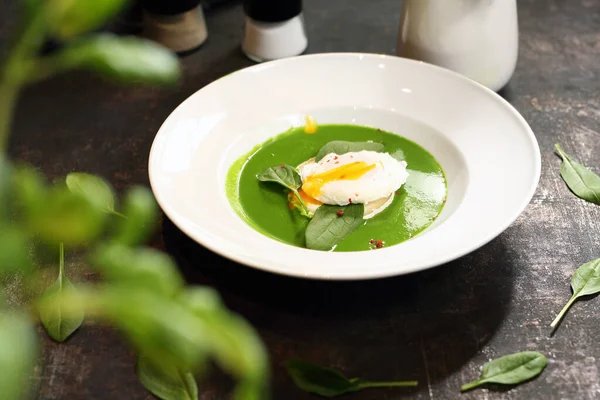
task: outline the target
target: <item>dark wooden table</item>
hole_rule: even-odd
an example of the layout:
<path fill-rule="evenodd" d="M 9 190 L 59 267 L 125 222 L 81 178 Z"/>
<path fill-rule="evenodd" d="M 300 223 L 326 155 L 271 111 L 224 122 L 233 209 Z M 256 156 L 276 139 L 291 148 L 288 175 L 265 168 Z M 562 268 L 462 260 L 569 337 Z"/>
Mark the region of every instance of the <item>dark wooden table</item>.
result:
<path fill-rule="evenodd" d="M 217 286 L 230 307 L 245 316 L 260 332 L 269 349 L 272 365 L 272 390 L 274 400 L 315 399 L 297 389 L 283 371 L 284 361 L 294 355 L 336 367 L 348 374 L 374 379 L 418 379 L 422 384 L 416 389 L 375 390 L 349 395 L 346 399 L 600 399 L 600 298 L 575 304 L 555 336 L 550 335 L 549 324 L 570 296 L 569 281 L 576 266 L 600 256 L 600 208 L 573 197 L 559 177 L 559 159 L 552 150 L 557 141 L 576 158 L 600 171 L 600 0 L 519 0 L 520 58 L 515 76 L 502 94 L 520 111 L 536 133 L 542 152 L 542 177 L 533 201 L 511 227 L 485 247 L 448 265 L 408 276 L 374 281 L 346 283 L 310 282 L 274 276 L 236 265 L 194 244 L 165 219 L 154 245 L 164 247 L 176 258 L 189 281 Z M 34 86 L 25 92 L 17 112 L 11 149 L 12 156 L 32 163 L 53 179 L 75 170 L 101 174 L 119 189 L 148 182 L 147 157 L 155 132 L 169 113 L 190 94 L 223 75 L 251 64 L 239 51 L 242 22 L 241 6 L 236 3 L 213 8 L 206 14 L 210 39 L 199 51 L 182 58 L 186 78 L 175 89 L 116 87 L 83 73 L 71 73 Z M 34 378 L 34 398 L 48 400 L 107 399 L 114 400 L 151 399 L 133 374 L 133 354 L 112 329 L 89 321 L 67 343 L 58 345 L 40 334 L 45 349 Z M 305 12 L 311 52 L 359 51 L 394 54 L 401 0 L 305 0 Z M 480 365 L 494 357 L 522 350 L 539 350 L 549 357 L 549 365 L 539 379 L 512 389 L 485 389 L 459 395 L 460 385 L 477 377 Z M 229 399 L 230 380 L 217 372 L 201 385 L 201 399 Z M 0 5 L 0 37 L 5 37 L 13 26 L 14 1 Z M 84 266 L 71 265 L 71 274 L 84 279 L 87 273 Z"/>

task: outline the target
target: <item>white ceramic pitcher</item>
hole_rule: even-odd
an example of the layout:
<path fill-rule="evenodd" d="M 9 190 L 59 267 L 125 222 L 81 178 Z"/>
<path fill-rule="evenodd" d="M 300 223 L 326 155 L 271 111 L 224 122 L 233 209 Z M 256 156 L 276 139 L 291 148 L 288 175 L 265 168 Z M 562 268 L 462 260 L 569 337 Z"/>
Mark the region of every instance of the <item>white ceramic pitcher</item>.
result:
<path fill-rule="evenodd" d="M 459 72 L 497 92 L 508 83 L 515 69 L 518 56 L 518 28 L 516 0 L 404 0 L 398 36 L 397 55 L 438 65 Z"/>

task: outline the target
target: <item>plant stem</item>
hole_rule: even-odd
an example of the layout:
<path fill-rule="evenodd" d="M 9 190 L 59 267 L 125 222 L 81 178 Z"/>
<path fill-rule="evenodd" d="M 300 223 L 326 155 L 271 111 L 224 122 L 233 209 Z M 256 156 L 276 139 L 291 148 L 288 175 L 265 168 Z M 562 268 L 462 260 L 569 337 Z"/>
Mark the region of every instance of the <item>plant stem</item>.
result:
<path fill-rule="evenodd" d="M 551 324 L 550 326 L 554 329 L 561 320 L 571 306 L 576 300 L 577 298 L 575 293 L 563 308 Z"/>
<path fill-rule="evenodd" d="M 64 274 L 64 244 L 62 241 L 59 245 L 59 277 L 62 277 Z"/>
<path fill-rule="evenodd" d="M 0 73 L 0 153 L 5 153 L 8 144 L 8 140 L 15 103 L 20 90 L 27 80 L 27 76 L 31 71 L 32 64 L 28 61 L 35 56 L 43 41 L 46 29 L 45 12 L 45 6 L 40 6 L 36 12 L 27 23 L 22 34 L 13 47 L 6 58 L 4 67 Z"/>
<path fill-rule="evenodd" d="M 461 387 L 461 391 L 466 391 L 472 389 L 481 385 L 485 383 L 484 381 L 477 380 L 466 384 Z"/>
<path fill-rule="evenodd" d="M 418 385 L 418 381 L 399 381 L 397 382 L 361 382 L 360 385 L 361 388 L 365 388 L 386 387 L 414 387 Z"/>
<path fill-rule="evenodd" d="M 302 198 L 297 190 L 293 189 L 292 189 L 294 194 L 299 201 L 306 215 L 309 216 L 310 214 L 310 213 L 306 204 Z"/>

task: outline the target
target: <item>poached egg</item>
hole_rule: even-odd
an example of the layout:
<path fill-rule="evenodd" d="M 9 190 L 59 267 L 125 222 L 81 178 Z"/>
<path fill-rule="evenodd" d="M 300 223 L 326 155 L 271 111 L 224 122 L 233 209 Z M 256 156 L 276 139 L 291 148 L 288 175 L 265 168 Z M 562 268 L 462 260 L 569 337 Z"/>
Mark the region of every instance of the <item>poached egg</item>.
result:
<path fill-rule="evenodd" d="M 297 167 L 302 180 L 302 186 L 299 194 L 308 206 L 310 212 L 314 213 L 319 206 L 323 204 L 344 206 L 353 203 L 361 203 L 365 205 L 364 219 L 372 218 L 392 203 L 394 194 L 406 181 L 408 174 L 405 161 L 399 161 L 388 154 L 365 150 L 358 152 L 351 152 L 340 155 L 330 153 L 317 162 L 313 158 L 301 164 Z"/>

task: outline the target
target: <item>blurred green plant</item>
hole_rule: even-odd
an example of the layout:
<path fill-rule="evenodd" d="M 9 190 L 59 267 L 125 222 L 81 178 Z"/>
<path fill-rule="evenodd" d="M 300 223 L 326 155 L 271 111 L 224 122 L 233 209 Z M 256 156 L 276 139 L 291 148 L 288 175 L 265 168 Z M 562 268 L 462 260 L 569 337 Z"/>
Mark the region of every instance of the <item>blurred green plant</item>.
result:
<path fill-rule="evenodd" d="M 83 173 L 70 173 L 60 182 L 50 183 L 28 165 L 18 165 L 9 161 L 6 152 L 14 106 L 19 92 L 27 85 L 74 68 L 88 69 L 115 81 L 125 83 L 167 84 L 176 82 L 180 75 L 179 63 L 174 55 L 157 44 L 137 38 L 91 33 L 124 7 L 124 0 L 22 0 L 24 16 L 19 34 L 9 50 L 0 70 L 0 274 L 3 278 L 19 276 L 24 290 L 32 293 L 31 300 L 18 307 L 9 307 L 3 296 L 0 301 L 0 391 L 4 400 L 21 400 L 28 396 L 28 384 L 38 352 L 34 326 L 38 317 L 51 339 L 63 342 L 83 324 L 84 314 L 110 323 L 120 330 L 134 347 L 138 355 L 136 370 L 141 383 L 152 393 L 164 400 L 198 399 L 197 378 L 201 378 L 213 360 L 238 381 L 233 398 L 240 400 L 260 400 L 268 398 L 268 362 L 265 349 L 258 335 L 246 321 L 226 308 L 215 291 L 207 287 L 187 286 L 171 258 L 162 252 L 142 245 L 151 235 L 156 224 L 157 206 L 151 193 L 144 187 L 133 187 L 126 192 L 121 207 L 109 183 L 99 177 Z M 64 251 L 84 249 L 87 263 L 99 273 L 101 282 L 72 284 L 68 277 Z M 38 265 L 49 247 L 58 250 L 57 280 L 45 289 Z M 50 55 L 39 56 L 39 51 L 48 36 L 64 40 L 64 46 Z"/>

